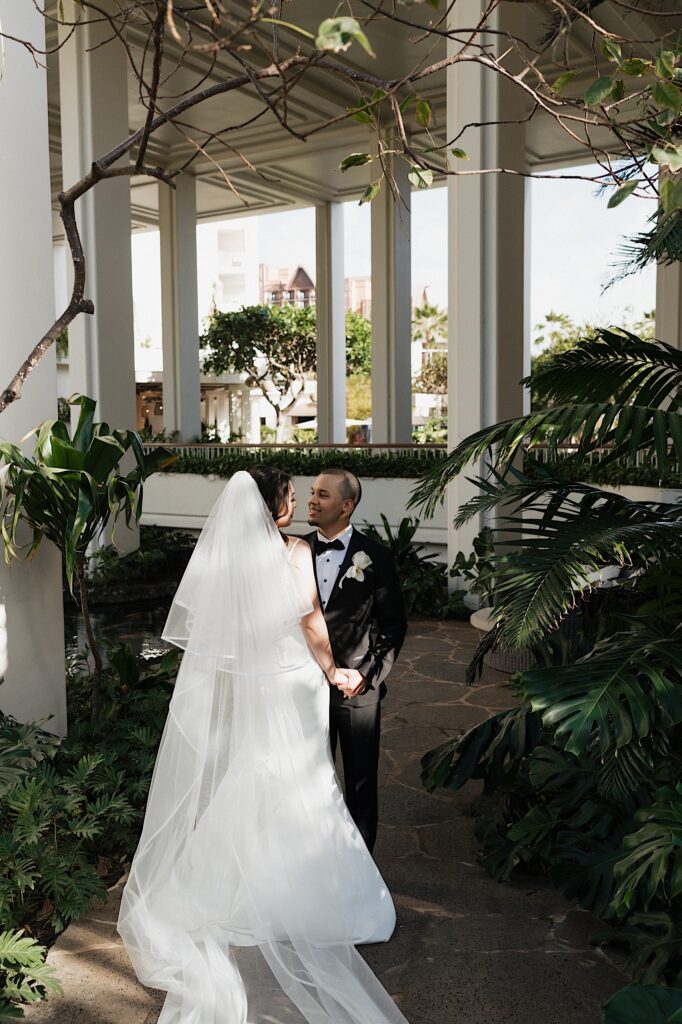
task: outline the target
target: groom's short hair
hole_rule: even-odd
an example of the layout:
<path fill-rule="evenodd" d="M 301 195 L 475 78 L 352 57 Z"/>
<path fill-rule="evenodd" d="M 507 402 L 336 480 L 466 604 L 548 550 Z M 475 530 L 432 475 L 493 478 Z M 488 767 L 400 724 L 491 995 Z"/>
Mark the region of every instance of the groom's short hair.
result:
<path fill-rule="evenodd" d="M 338 467 L 333 467 L 322 470 L 325 475 L 333 476 L 338 479 L 338 487 L 343 501 L 350 499 L 353 501 L 353 511 L 358 506 L 362 496 L 362 490 L 360 482 L 357 476 L 351 471 Z"/>

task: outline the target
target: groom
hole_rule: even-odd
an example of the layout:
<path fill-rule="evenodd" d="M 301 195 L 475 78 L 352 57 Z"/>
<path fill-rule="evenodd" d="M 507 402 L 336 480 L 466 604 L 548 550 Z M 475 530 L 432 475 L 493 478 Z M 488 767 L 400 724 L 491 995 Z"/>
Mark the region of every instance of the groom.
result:
<path fill-rule="evenodd" d="M 347 671 L 348 686 L 330 689 L 330 735 L 333 756 L 338 741 L 341 745 L 347 806 L 370 852 L 375 844 L 378 822 L 377 777 L 379 753 L 381 700 L 386 692 L 385 680 L 401 648 L 407 628 L 401 589 L 391 554 L 386 547 L 356 530 L 349 521 L 361 498 L 361 485 L 356 475 L 344 469 L 327 469 L 314 480 L 308 504 L 309 524 L 317 529 L 305 538 L 311 546 L 320 600 L 337 666 Z"/>

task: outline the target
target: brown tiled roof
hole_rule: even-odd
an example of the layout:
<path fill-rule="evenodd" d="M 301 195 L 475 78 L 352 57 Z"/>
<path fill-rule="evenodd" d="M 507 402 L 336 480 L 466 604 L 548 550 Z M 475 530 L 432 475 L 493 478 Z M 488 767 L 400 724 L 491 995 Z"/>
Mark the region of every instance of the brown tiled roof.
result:
<path fill-rule="evenodd" d="M 310 277 L 303 267 L 299 266 L 293 274 L 287 286 L 288 290 L 299 290 L 303 291 L 310 290 L 314 290 L 314 284 Z"/>

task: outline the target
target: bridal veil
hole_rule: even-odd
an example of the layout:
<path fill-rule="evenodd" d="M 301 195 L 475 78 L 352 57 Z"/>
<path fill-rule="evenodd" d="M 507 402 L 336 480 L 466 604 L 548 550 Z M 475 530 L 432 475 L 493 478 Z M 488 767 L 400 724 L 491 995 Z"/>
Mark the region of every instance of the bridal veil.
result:
<path fill-rule="evenodd" d="M 298 622 L 311 609 L 308 598 L 298 592 L 283 542 L 251 476 L 241 471 L 232 477 L 211 511 L 171 607 L 163 636 L 184 650 L 151 785 L 142 835 L 123 895 L 118 928 L 141 983 L 168 992 L 158 1024 L 408 1024 L 353 945 L 375 937 L 365 909 L 374 900 L 391 931 L 393 907 L 383 885 L 368 853 L 368 870 L 349 877 L 351 847 L 333 825 L 333 814 L 340 815 L 338 790 L 329 783 L 333 769 L 316 728 L 313 736 L 308 717 L 312 680 L 320 694 L 320 670 L 311 659 Z"/>

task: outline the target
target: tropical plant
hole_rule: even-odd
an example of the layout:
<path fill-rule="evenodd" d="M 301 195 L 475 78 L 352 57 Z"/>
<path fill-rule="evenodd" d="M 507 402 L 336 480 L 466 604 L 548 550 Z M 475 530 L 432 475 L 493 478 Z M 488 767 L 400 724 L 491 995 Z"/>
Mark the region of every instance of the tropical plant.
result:
<path fill-rule="evenodd" d="M 484 864 L 497 878 L 506 878 L 518 865 L 546 871 L 560 890 L 611 923 L 594 941 L 619 941 L 628 949 L 634 974 L 648 985 L 661 981 L 677 984 L 682 966 L 682 788 L 678 785 L 682 770 L 682 507 L 672 503 L 632 500 L 580 481 L 592 450 L 607 445 L 606 465 L 643 456 L 666 472 L 682 456 L 682 354 L 660 342 L 643 340 L 625 332 L 601 331 L 535 370 L 547 406 L 521 418 L 495 425 L 465 439 L 423 480 L 414 498 L 432 509 L 448 483 L 471 462 L 479 462 L 478 493 L 459 510 L 455 524 L 489 517 L 495 548 L 483 578 L 494 584 L 495 626 L 486 643 L 532 648 L 538 665 L 516 679 L 520 703 L 428 753 L 423 760 L 423 781 L 428 788 L 459 788 L 472 778 L 484 779 L 483 797 L 474 804 Z M 518 467 L 517 455 L 539 441 L 549 445 L 549 462 Z M 559 460 L 556 446 L 567 439 L 575 443 L 571 455 Z M 623 1000 L 610 1004 L 608 1020 L 628 1020 L 614 1015 L 624 1007 Z"/>
<path fill-rule="evenodd" d="M 473 550 L 467 558 L 462 551 L 458 552 L 450 570 L 450 577 L 461 579 L 467 582 L 467 591 L 479 597 L 485 607 L 491 606 L 494 598 L 494 556 L 493 531 L 488 527 L 484 527 L 473 540 Z"/>
<path fill-rule="evenodd" d="M 429 302 L 425 295 L 421 306 L 415 307 L 412 314 L 412 340 L 421 342 L 425 349 L 441 348 L 447 345 L 447 336 L 448 318 L 447 311 Z"/>
<path fill-rule="evenodd" d="M 553 361 L 556 357 L 576 347 L 581 341 L 594 337 L 600 329 L 600 325 L 589 323 L 577 323 L 570 317 L 564 314 L 551 311 L 535 327 L 535 334 L 532 344 L 534 352 L 531 356 L 531 396 L 533 408 L 547 402 L 547 396 L 538 394 L 536 378 L 536 373 Z M 650 341 L 655 338 L 655 311 L 644 312 L 638 319 L 631 310 L 626 310 L 621 320 L 621 326 L 625 326 L 641 340 Z M 609 327 L 604 323 L 603 328 Z"/>
<path fill-rule="evenodd" d="M 160 447 L 145 455 L 139 435 L 131 430 L 111 430 L 107 424 L 94 422 L 96 402 L 85 396 L 73 396 L 69 403 L 80 407 L 79 419 L 72 436 L 66 423 L 58 420 L 46 420 L 34 430 L 36 438 L 32 459 L 14 444 L 0 441 L 0 508 L 5 562 L 10 563 L 13 558 L 32 558 L 44 537 L 53 542 L 63 555 L 67 583 L 73 594 L 76 590 L 94 662 L 91 715 L 97 717 L 102 659 L 91 625 L 87 600 L 86 567 L 88 552 L 111 520 L 115 526 L 122 514 L 128 527 L 140 518 L 143 482 L 153 472 L 172 461 L 174 455 Z M 134 468 L 124 472 L 119 464 L 129 452 L 135 462 Z"/>
<path fill-rule="evenodd" d="M 434 553 L 425 553 L 425 545 L 414 541 L 414 537 L 419 527 L 419 520 L 408 517 L 403 518 L 394 533 L 386 517 L 382 514 L 383 533 L 375 526 L 365 522 L 364 529 L 369 536 L 388 547 L 391 552 L 400 582 L 407 612 L 433 616 L 439 618 L 462 613 L 463 608 L 460 594 L 448 595 L 447 570 L 445 564 L 435 561 Z"/>
<path fill-rule="evenodd" d="M 62 994 L 62 989 L 52 966 L 45 963 L 47 950 L 31 936 L 25 936 L 21 930 L 0 932 L 0 1024 L 10 1021 L 25 1018 L 22 1005 L 31 1004 L 44 1000 L 51 994 Z"/>
<path fill-rule="evenodd" d="M 620 990 L 608 1001 L 604 1008 L 603 1024 L 680 1024 L 682 1020 L 682 988 L 669 988 L 658 985 L 631 984 Z"/>

